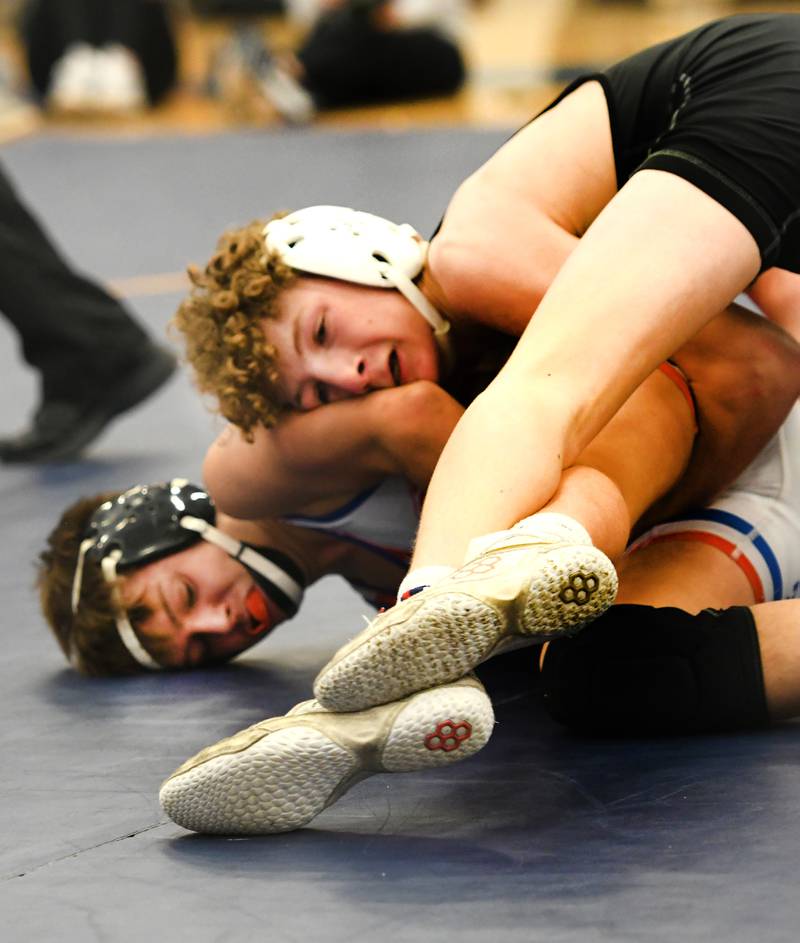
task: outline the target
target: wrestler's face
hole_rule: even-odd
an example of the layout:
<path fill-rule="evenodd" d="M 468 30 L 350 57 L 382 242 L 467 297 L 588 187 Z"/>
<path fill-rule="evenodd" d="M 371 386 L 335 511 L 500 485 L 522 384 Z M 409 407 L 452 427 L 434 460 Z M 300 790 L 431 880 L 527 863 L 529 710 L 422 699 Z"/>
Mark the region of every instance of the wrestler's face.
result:
<path fill-rule="evenodd" d="M 262 325 L 266 338 L 276 349 L 282 396 L 287 406 L 307 411 L 323 404 L 422 379 L 436 381 L 439 376 L 439 356 L 431 327 L 399 291 L 358 285 L 333 279 L 302 276 L 282 295 L 277 319 L 265 319 Z"/>
<path fill-rule="evenodd" d="M 155 561 L 121 577 L 119 590 L 122 604 L 127 611 L 142 606 L 151 614 L 135 627 L 146 648 L 148 638 L 159 640 L 159 661 L 164 667 L 189 668 L 229 659 L 253 645 L 287 615 L 257 587 L 248 571 L 219 548 L 205 541 L 200 541 L 187 549 Z M 165 646 L 168 654 L 160 654 Z"/>

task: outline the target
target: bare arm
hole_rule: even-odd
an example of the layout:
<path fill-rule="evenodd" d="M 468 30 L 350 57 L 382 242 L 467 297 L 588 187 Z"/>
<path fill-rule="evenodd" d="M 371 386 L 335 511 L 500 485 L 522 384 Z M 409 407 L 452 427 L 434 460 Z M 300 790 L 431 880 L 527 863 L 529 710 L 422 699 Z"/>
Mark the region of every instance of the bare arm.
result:
<path fill-rule="evenodd" d="M 249 519 L 292 513 L 313 513 L 372 485 L 389 475 L 402 475 L 424 490 L 444 444 L 464 409 L 436 384 L 422 381 L 398 388 L 373 392 L 366 396 L 334 403 L 308 412 L 290 414 L 271 431 L 259 426 L 253 442 L 248 444 L 234 428 L 228 426 L 208 450 L 203 467 L 204 479 L 219 509 L 236 518 Z"/>

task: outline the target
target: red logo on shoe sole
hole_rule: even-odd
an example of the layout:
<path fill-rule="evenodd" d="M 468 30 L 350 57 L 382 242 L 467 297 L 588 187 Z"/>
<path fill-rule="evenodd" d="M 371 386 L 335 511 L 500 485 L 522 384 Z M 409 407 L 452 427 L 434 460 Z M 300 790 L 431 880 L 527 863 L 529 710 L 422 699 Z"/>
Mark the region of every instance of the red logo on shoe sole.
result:
<path fill-rule="evenodd" d="M 434 732 L 427 734 L 424 743 L 426 748 L 432 751 L 439 750 L 446 752 L 451 752 L 459 748 L 461 744 L 472 736 L 472 728 L 470 722 L 455 722 L 448 720 L 437 724 Z"/>

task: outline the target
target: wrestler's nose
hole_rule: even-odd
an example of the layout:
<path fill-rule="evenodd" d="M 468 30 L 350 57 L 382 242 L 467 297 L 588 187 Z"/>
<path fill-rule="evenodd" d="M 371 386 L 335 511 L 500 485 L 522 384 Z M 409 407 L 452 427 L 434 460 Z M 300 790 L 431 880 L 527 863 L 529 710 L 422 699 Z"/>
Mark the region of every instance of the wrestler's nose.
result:
<path fill-rule="evenodd" d="M 331 390 L 331 399 L 347 398 L 364 394 L 372 388 L 371 373 L 366 358 L 362 355 L 350 355 L 330 360 L 328 375 L 325 379 Z"/>
<path fill-rule="evenodd" d="M 211 604 L 196 608 L 186 620 L 186 626 L 194 633 L 223 633 L 229 631 L 233 622 L 231 610 L 227 603 Z"/>

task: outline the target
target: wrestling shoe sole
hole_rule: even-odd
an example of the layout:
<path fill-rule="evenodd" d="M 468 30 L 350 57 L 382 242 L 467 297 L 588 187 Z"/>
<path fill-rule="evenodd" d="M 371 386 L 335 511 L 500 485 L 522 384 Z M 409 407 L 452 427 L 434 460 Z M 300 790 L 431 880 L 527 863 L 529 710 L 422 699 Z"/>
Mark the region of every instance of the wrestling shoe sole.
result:
<path fill-rule="evenodd" d="M 358 782 L 375 773 L 409 771 L 449 765 L 472 755 L 483 747 L 491 735 L 494 719 L 490 700 L 476 680 L 466 679 L 459 683 L 422 692 L 400 702 L 354 714 L 336 715 L 317 709 L 263 721 L 199 753 L 180 767 L 161 787 L 160 800 L 164 811 L 175 823 L 191 831 L 210 834 L 257 835 L 284 832 L 303 827 Z"/>
<path fill-rule="evenodd" d="M 336 654 L 315 680 L 315 697 L 328 710 L 353 711 L 401 698 L 414 691 L 454 681 L 500 651 L 571 634 L 601 614 L 614 602 L 617 586 L 616 571 L 607 556 L 589 544 L 561 545 L 551 548 L 518 548 L 490 551 L 474 559 L 441 582 L 378 616 L 370 626 Z"/>

